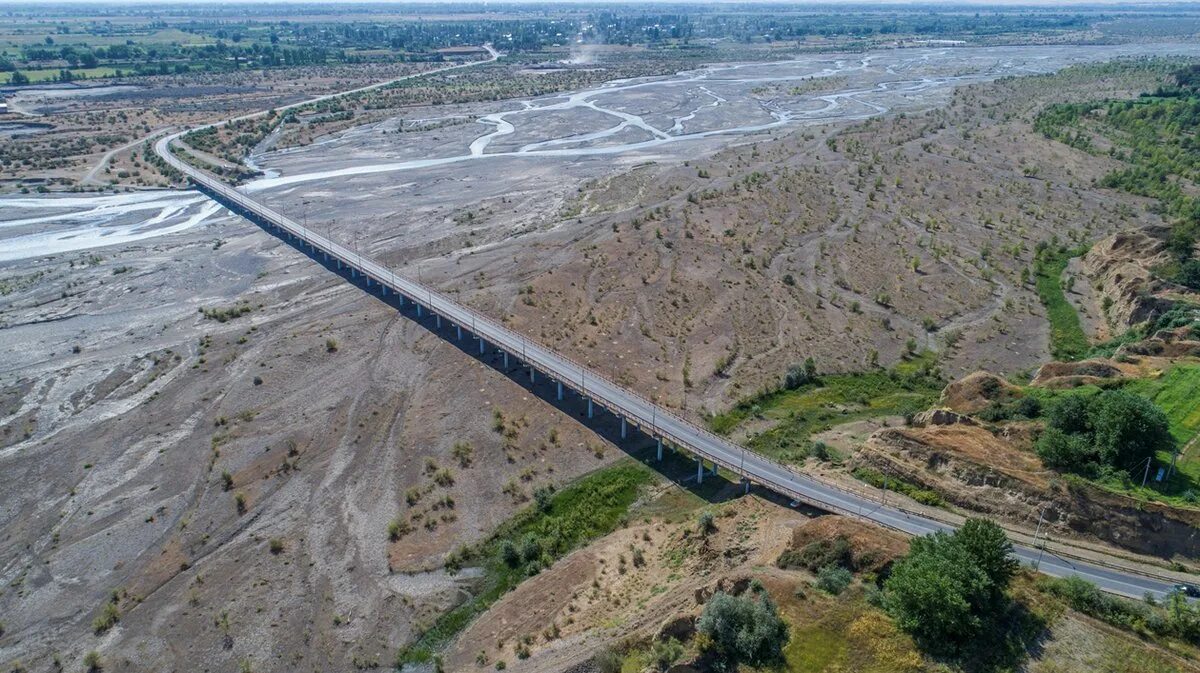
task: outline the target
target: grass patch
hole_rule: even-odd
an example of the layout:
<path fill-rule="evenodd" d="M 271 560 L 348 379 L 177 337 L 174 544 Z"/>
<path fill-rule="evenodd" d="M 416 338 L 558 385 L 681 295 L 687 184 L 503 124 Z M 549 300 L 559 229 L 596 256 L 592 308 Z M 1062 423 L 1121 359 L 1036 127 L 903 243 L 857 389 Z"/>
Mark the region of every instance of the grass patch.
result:
<path fill-rule="evenodd" d="M 1070 259 L 1084 253 L 1085 249 L 1069 249 L 1063 246 L 1049 245 L 1039 249 L 1035 262 L 1036 290 L 1045 309 L 1050 326 L 1051 351 L 1054 358 L 1061 361 L 1074 361 L 1086 357 L 1090 350 L 1090 343 L 1082 328 L 1077 312 L 1073 305 L 1067 300 L 1061 279 Z"/>
<path fill-rule="evenodd" d="M 889 490 L 907 496 L 920 503 L 931 506 L 941 507 L 946 504 L 943 498 L 936 491 L 925 489 L 911 483 L 891 477 L 886 477 L 878 471 L 868 467 L 858 467 L 851 472 L 852 476 L 874 487 Z"/>
<path fill-rule="evenodd" d="M 786 670 L 792 673 L 820 673 L 831 670 L 839 670 L 845 667 L 848 658 L 849 644 L 845 636 L 845 625 L 840 623 L 839 628 L 832 628 L 823 622 L 799 628 L 793 628 L 788 644 L 784 649 L 784 658 L 786 662 Z"/>
<path fill-rule="evenodd" d="M 475 618 L 523 580 L 573 550 L 616 529 L 643 488 L 655 479 L 654 472 L 639 463 L 626 459 L 613 466 L 588 475 L 538 504 L 525 508 L 498 529 L 490 538 L 474 548 L 459 552 L 456 559 L 446 561 L 448 566 L 460 563 L 482 567 L 484 574 L 479 590 L 470 600 L 442 616 L 412 644 L 398 652 L 397 664 L 428 662 Z M 520 550 L 520 559 L 512 559 L 513 546 Z"/>
<path fill-rule="evenodd" d="M 783 651 L 784 663 L 780 670 L 790 673 L 821 673 L 827 671 L 853 671 L 857 673 L 914 673 L 925 669 L 924 660 L 910 637 L 897 629 L 890 618 L 869 603 L 861 590 L 853 589 L 837 598 L 811 596 L 803 599 L 781 596 L 775 596 L 785 606 L 783 614 L 791 626 L 791 636 Z"/>
<path fill-rule="evenodd" d="M 1150 399 L 1165 412 L 1170 425 L 1170 430 L 1182 452 L 1176 464 L 1177 473 L 1167 484 L 1159 485 L 1160 493 L 1174 495 L 1185 504 L 1195 506 L 1200 497 L 1194 486 L 1200 482 L 1200 460 L 1197 456 L 1197 446 L 1188 444 L 1195 441 L 1200 431 L 1200 388 L 1200 365 L 1190 364 L 1177 364 L 1168 369 L 1162 376 L 1155 379 L 1140 379 L 1129 382 L 1126 388 Z M 1170 465 L 1171 457 L 1167 452 L 1159 452 L 1157 459 L 1161 465 Z"/>
<path fill-rule="evenodd" d="M 741 402 L 727 412 L 710 417 L 709 425 L 716 432 L 726 434 L 753 417 L 775 422 L 771 428 L 749 440 L 749 448 L 777 459 L 796 461 L 808 456 L 808 437 L 837 425 L 867 418 L 891 415 L 909 415 L 925 409 L 935 403 L 944 384 L 936 367 L 936 353 L 925 352 L 886 370 L 824 375 L 814 382 L 792 389 L 774 390 Z"/>

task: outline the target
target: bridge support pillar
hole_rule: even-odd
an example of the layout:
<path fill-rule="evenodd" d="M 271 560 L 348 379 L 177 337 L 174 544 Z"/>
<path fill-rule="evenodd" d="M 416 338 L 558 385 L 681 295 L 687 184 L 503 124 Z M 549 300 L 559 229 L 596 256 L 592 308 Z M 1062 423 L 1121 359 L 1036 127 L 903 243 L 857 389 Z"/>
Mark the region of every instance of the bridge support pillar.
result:
<path fill-rule="evenodd" d="M 352 278 L 356 278 L 357 276 L 357 270 L 355 267 L 351 267 L 351 270 Z"/>
<path fill-rule="evenodd" d="M 509 367 L 509 355 L 507 351 L 503 351 L 503 367 L 506 371 Z"/>
<path fill-rule="evenodd" d="M 457 325 L 459 326 L 456 326 L 457 336 L 457 340 L 461 341 L 462 339 L 462 329 L 461 325 Z"/>
<path fill-rule="evenodd" d="M 587 402 L 587 417 L 590 419 L 594 417 L 593 399 L 589 398 Z"/>
<path fill-rule="evenodd" d="M 561 381 L 557 382 L 557 400 L 562 401 L 564 396 L 563 385 Z"/>
<path fill-rule="evenodd" d="M 626 419 L 622 416 L 620 426 L 620 435 L 623 440 L 627 437 L 627 423 Z"/>
<path fill-rule="evenodd" d="M 368 288 L 370 288 L 371 282 L 370 276 L 364 275 L 365 285 Z"/>
<path fill-rule="evenodd" d="M 386 297 L 388 288 L 386 285 L 381 285 L 381 288 L 382 296 Z"/>
<path fill-rule="evenodd" d="M 750 480 L 746 478 L 743 478 L 744 490 L 744 494 L 749 494 L 750 490 L 751 484 Z"/>
<path fill-rule="evenodd" d="M 437 329 L 441 329 L 441 324 L 442 320 L 440 314 L 435 314 L 435 321 L 436 327 Z"/>
<path fill-rule="evenodd" d="M 337 269 L 340 270 L 342 269 L 342 262 L 339 258 L 337 261 Z"/>
<path fill-rule="evenodd" d="M 656 459 L 661 462 L 663 458 L 663 445 L 662 438 L 658 436 L 657 441 L 657 446 Z"/>
<path fill-rule="evenodd" d="M 403 307 L 405 304 L 405 298 L 403 294 L 398 293 L 398 300 L 399 306 Z"/>
<path fill-rule="evenodd" d="M 479 354 L 483 356 L 485 349 L 485 341 L 481 335 L 479 338 Z"/>
<path fill-rule="evenodd" d="M 530 364 L 530 380 L 531 384 L 535 382 L 535 370 L 532 364 Z"/>
<path fill-rule="evenodd" d="M 712 465 L 711 473 L 714 477 L 718 474 L 718 466 L 714 461 Z"/>
<path fill-rule="evenodd" d="M 697 485 L 702 484 L 704 473 L 704 467 L 702 458 L 697 458 Z"/>
<path fill-rule="evenodd" d="M 418 303 L 416 303 L 416 315 L 418 318 L 422 317 L 422 306 Z"/>

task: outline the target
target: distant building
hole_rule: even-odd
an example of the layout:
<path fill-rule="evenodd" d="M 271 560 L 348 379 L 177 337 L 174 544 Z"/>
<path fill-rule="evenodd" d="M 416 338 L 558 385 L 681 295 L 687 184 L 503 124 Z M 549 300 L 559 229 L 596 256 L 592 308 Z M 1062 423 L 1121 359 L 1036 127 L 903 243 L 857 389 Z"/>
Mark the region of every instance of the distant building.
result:
<path fill-rule="evenodd" d="M 9 111 L 7 102 L 0 101 L 0 114 L 7 114 Z"/>

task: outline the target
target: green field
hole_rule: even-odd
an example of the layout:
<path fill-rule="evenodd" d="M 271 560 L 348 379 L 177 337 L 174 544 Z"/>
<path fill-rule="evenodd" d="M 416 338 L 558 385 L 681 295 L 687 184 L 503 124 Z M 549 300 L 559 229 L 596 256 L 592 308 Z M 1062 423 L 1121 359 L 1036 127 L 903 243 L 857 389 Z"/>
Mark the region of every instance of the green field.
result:
<path fill-rule="evenodd" d="M 1050 246 L 1039 252 L 1036 264 L 1036 290 L 1045 309 L 1051 329 L 1050 338 L 1052 355 L 1056 360 L 1071 361 L 1085 358 L 1090 348 L 1090 343 L 1082 328 L 1076 309 L 1066 298 L 1061 278 L 1070 259 L 1081 254 L 1082 251 Z"/>
<path fill-rule="evenodd" d="M 49 36 L 53 39 L 55 47 L 72 46 L 80 46 L 97 47 L 126 44 L 129 39 L 139 44 L 158 45 L 178 44 L 183 45 L 206 44 L 215 42 L 210 38 L 173 28 L 150 31 L 123 32 L 105 35 L 97 35 L 84 32 L 76 32 L 61 34 L 48 31 L 37 32 L 28 28 L 16 33 L 12 28 L 6 29 L 0 28 L 0 44 L 8 47 L 39 46 L 44 44 L 44 39 Z"/>
<path fill-rule="evenodd" d="M 1156 379 L 1142 379 L 1129 383 L 1129 389 L 1148 397 L 1164 411 L 1169 419 L 1172 433 L 1181 449 L 1188 448 L 1177 464 L 1178 469 L 1195 483 L 1200 483 L 1200 452 L 1195 445 L 1188 447 L 1188 443 L 1193 441 L 1200 432 L 1200 365 L 1174 365 L 1162 376 Z M 1170 462 L 1170 456 L 1163 454 L 1158 457 L 1164 465 Z"/>
<path fill-rule="evenodd" d="M 945 382 L 933 372 L 937 354 L 925 352 L 888 370 L 880 369 L 857 373 L 822 375 L 818 381 L 792 390 L 773 391 L 742 402 L 727 412 L 712 417 L 709 422 L 714 432 L 727 433 L 752 418 L 773 422 L 768 430 L 751 438 L 747 446 L 759 453 L 785 461 L 800 461 L 807 455 L 809 437 L 837 425 L 866 418 L 916 413 L 934 405 Z"/>
<path fill-rule="evenodd" d="M 91 79 L 115 76 L 117 69 L 109 67 L 98 67 L 94 68 L 82 68 L 70 70 L 75 79 Z M 31 83 L 57 81 L 61 69 L 43 69 L 41 70 L 22 70 L 21 72 L 30 78 Z M 4 72 L 0 74 L 0 83 L 7 84 L 11 79 L 12 73 Z"/>

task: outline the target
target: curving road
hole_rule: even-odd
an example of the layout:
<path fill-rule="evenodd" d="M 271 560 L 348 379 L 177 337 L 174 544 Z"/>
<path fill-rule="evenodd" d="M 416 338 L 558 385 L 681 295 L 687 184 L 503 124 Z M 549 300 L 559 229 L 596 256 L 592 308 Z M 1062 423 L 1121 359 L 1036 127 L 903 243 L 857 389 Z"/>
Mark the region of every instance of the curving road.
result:
<path fill-rule="evenodd" d="M 156 153 L 213 199 L 262 226 L 272 228 L 301 248 L 306 247 L 332 261 L 349 267 L 372 291 L 397 294 L 459 327 L 478 339 L 481 353 L 488 343 L 524 360 L 534 369 L 618 415 L 622 420 L 697 457 L 770 490 L 827 511 L 864 518 L 903 533 L 917 535 L 953 530 L 953 525 L 877 501 L 869 495 L 853 492 L 821 479 L 798 472 L 748 450 L 683 419 L 575 361 L 456 302 L 426 285 L 402 276 L 300 224 L 173 155 L 170 144 L 184 133 L 180 132 L 160 139 L 155 145 Z M 1020 560 L 1051 576 L 1081 576 L 1109 592 L 1139 599 L 1147 593 L 1161 597 L 1172 589 L 1172 581 L 1138 574 L 1116 562 L 1088 561 L 1066 558 L 1052 551 L 1017 545 L 1014 553 Z M 490 49 L 493 60 L 499 55 Z"/>

